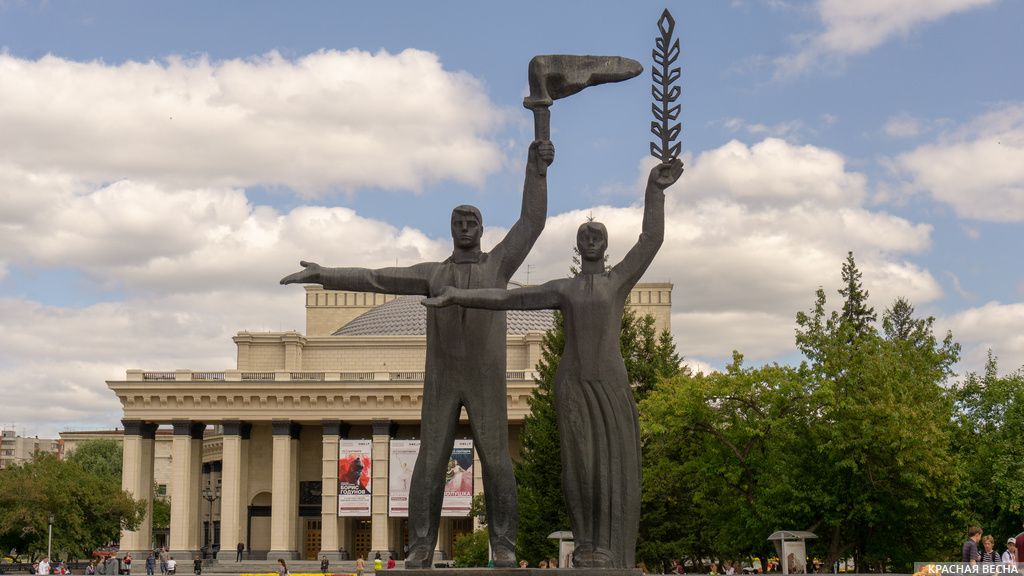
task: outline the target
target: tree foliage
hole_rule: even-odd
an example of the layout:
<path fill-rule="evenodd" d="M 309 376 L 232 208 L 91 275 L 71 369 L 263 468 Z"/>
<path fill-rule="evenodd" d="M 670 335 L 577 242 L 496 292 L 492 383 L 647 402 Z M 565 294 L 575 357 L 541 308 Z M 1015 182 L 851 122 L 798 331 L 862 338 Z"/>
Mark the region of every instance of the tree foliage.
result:
<path fill-rule="evenodd" d="M 487 529 L 483 528 L 457 536 L 453 543 L 453 558 L 456 568 L 487 567 L 489 563 L 489 538 Z"/>
<path fill-rule="evenodd" d="M 985 532 L 1003 535 L 1015 535 L 1021 530 L 1021 519 L 1024 515 L 1024 461 L 1020 456 L 1019 444 L 1024 435 L 1024 372 L 1019 370 L 1004 376 L 999 376 L 997 359 L 990 352 L 983 374 L 971 373 L 951 390 L 956 408 L 954 451 L 966 462 L 962 494 L 963 524 L 983 525 Z"/>
<path fill-rule="evenodd" d="M 768 543 L 752 534 L 763 535 L 808 513 L 806 503 L 799 495 L 804 481 L 801 472 L 809 404 L 797 369 L 772 365 L 756 369 L 744 368 L 742 356 L 736 353 L 725 372 L 694 375 L 683 373 L 658 385 L 640 406 L 644 458 L 643 493 L 644 519 L 638 555 L 650 565 L 687 555 L 698 566 L 706 559 L 740 558 L 762 552 Z"/>
<path fill-rule="evenodd" d="M 852 554 L 859 571 L 882 568 L 891 563 L 906 569 L 914 559 L 938 553 L 956 541 L 951 509 L 959 480 L 951 448 L 952 405 L 943 386 L 959 356 L 959 347 L 948 333 L 940 343 L 933 333 L 933 318 L 915 319 L 909 302 L 898 300 L 883 315 L 883 335 L 874 327 L 875 316 L 851 252 L 842 268 L 842 311 L 825 314 L 825 295 L 819 288 L 812 312 L 798 314 L 797 345 L 807 358 L 808 386 L 818 417 L 809 430 L 814 447 L 814 460 L 825 464 L 816 471 L 824 489 L 811 491 L 814 513 L 810 523 L 823 532 L 828 562 Z"/>
<path fill-rule="evenodd" d="M 102 477 L 114 479 L 120 485 L 122 473 L 122 467 L 123 451 L 120 443 L 112 439 L 95 439 L 81 442 L 73 452 L 68 455 L 67 460 L 77 464 L 87 471 Z"/>
<path fill-rule="evenodd" d="M 817 289 L 812 309 L 797 314 L 796 344 L 807 360 L 796 368 L 777 365 L 745 368 L 738 353 L 723 373 L 681 375 L 658 384 L 640 404 L 644 450 L 644 522 L 638 555 L 650 564 L 687 556 L 694 562 L 765 556 L 768 534 L 779 529 L 813 530 L 821 539 L 809 542 L 810 552 L 826 561 L 852 557 L 859 572 L 908 568 L 913 560 L 950 557 L 964 522 L 960 509 L 964 455 L 957 446 L 1006 411 L 1002 403 L 1012 385 L 993 382 L 992 394 L 978 381 L 960 393 L 958 404 L 976 406 L 957 432 L 953 424 L 955 405 L 947 384 L 960 351 L 949 332 L 939 339 L 934 333 L 933 318 L 918 318 L 910 302 L 898 298 L 882 315 L 880 327 L 852 253 L 843 264 L 839 304 L 830 306 L 824 290 Z M 1021 470 L 1008 459 L 992 478 L 1021 478 Z M 1009 481 L 998 486 L 1019 500 L 1022 491 Z"/>
<path fill-rule="evenodd" d="M 115 480 L 107 475 L 87 470 L 76 462 L 59 460 L 55 455 L 38 454 L 33 461 L 0 471 L 0 549 L 26 551 L 34 558 L 44 554 L 47 548 L 48 515 L 53 514 L 53 547 L 56 554 L 78 558 L 89 557 L 93 549 L 119 539 L 121 529 L 136 529 L 147 509 L 144 501 L 136 500 L 120 488 L 120 479 Z"/>

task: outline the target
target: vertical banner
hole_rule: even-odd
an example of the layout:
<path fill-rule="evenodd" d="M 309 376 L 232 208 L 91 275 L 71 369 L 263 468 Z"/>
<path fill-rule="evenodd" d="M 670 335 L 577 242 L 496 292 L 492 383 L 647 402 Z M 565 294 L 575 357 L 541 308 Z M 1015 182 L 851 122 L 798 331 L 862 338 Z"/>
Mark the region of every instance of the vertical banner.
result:
<path fill-rule="evenodd" d="M 446 467 L 445 476 L 444 498 L 442 506 L 442 516 L 457 517 L 464 517 L 469 515 L 473 494 L 473 442 L 468 439 L 455 440 L 452 452 Z M 389 467 L 389 517 L 408 517 L 409 490 L 413 470 L 420 446 L 420 440 L 392 440 L 390 444 Z"/>
<path fill-rule="evenodd" d="M 464 517 L 469 515 L 473 494 L 473 478 L 474 474 L 473 463 L 473 445 L 472 440 L 456 440 L 447 466 L 444 499 L 442 507 L 442 516 Z"/>
<path fill-rule="evenodd" d="M 338 516 L 359 517 L 367 517 L 371 516 L 372 472 L 372 440 L 366 439 L 341 439 L 339 443 L 338 476 Z"/>
<path fill-rule="evenodd" d="M 412 475 L 419 449 L 420 440 L 390 440 L 389 467 L 389 516 L 396 517 L 408 517 L 409 492 Z"/>

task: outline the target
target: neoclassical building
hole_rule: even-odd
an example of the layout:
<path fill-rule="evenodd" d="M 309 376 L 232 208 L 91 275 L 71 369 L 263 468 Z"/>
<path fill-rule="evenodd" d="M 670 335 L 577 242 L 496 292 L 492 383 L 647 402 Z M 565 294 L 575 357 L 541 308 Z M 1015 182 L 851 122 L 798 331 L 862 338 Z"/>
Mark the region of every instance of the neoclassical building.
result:
<path fill-rule="evenodd" d="M 123 487 L 139 498 L 169 497 L 170 525 L 166 546 L 186 559 L 206 548 L 221 549 L 217 558 L 234 560 L 236 544 L 243 543 L 250 558 L 353 558 L 380 550 L 401 557 L 407 541 L 407 523 L 400 505 L 399 475 L 408 473 L 407 461 L 399 462 L 396 447 L 408 448 L 418 436 L 425 355 L 425 311 L 418 298 L 305 288 L 306 332 L 239 332 L 233 339 L 237 348 L 236 369 L 218 371 L 129 369 L 124 379 L 106 382 L 123 405 Z M 509 434 L 513 457 L 519 452 L 519 433 L 532 389 L 543 336 L 553 320 L 550 311 L 514 311 L 508 313 L 507 359 Z M 670 328 L 671 283 L 637 284 L 628 304 L 640 314 L 653 314 L 658 331 Z M 437 549 L 448 558 L 454 536 L 473 529 L 473 521 L 462 506 L 454 506 L 442 520 Z M 156 543 L 150 514 L 137 531 L 123 531 L 120 550 L 143 556 Z M 459 481 L 476 493 L 482 492 L 481 470 L 474 451 L 471 467 L 467 457 L 456 470 L 467 475 Z M 91 435 L 66 434 L 63 441 L 70 445 Z M 472 438 L 464 416 L 458 438 Z"/>

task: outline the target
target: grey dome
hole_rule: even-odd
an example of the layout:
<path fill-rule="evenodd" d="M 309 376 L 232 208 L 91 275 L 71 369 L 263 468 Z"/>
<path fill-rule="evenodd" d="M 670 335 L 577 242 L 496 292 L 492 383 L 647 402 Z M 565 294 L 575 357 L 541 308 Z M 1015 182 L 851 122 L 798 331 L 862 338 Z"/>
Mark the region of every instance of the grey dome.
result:
<path fill-rule="evenodd" d="M 419 303 L 424 296 L 401 296 L 355 318 L 333 333 L 336 336 L 375 336 L 426 335 L 426 308 Z M 553 312 L 549 310 L 532 310 L 524 311 L 515 310 L 507 312 L 507 335 L 521 335 L 531 332 L 545 332 L 553 326 Z"/>

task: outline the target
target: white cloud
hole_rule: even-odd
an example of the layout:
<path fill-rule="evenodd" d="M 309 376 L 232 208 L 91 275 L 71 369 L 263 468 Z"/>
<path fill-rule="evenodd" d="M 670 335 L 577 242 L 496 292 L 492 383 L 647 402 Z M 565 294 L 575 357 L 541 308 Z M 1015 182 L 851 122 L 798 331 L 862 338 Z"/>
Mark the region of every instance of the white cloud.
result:
<path fill-rule="evenodd" d="M 302 295 L 283 287 L 275 291 L 262 291 L 216 291 L 198 295 L 170 295 L 99 304 L 80 309 L 61 308 L 18 299 L 0 299 L 0 389 L 4 391 L 5 411 L 40 434 L 51 435 L 66 427 L 112 426 L 120 419 L 120 405 L 105 385 L 105 380 L 123 378 L 126 369 L 172 370 L 177 368 L 224 369 L 232 366 L 235 354 L 231 336 L 241 329 L 302 329 Z"/>
<path fill-rule="evenodd" d="M 996 0 L 818 0 L 814 7 L 822 26 L 820 31 L 801 38 L 799 50 L 795 53 L 776 59 L 777 75 L 782 76 L 797 74 L 825 60 L 866 53 L 896 36 L 905 36 L 919 26 L 938 21 L 951 15 L 993 4 Z"/>
<path fill-rule="evenodd" d="M 792 120 L 769 125 L 762 123 L 750 123 L 741 118 L 733 117 L 726 120 L 721 124 L 731 133 L 742 132 L 757 137 L 773 137 L 793 140 L 798 138 L 804 129 L 803 121 L 797 120 Z"/>
<path fill-rule="evenodd" d="M 688 168 L 677 185 L 668 191 L 665 241 L 645 280 L 674 282 L 673 327 L 682 355 L 724 365 L 735 348 L 754 361 L 792 352 L 795 313 L 811 307 L 816 286 L 825 286 L 831 302 L 837 302 L 841 263 L 849 250 L 853 250 L 874 304 L 881 310 L 900 295 L 919 305 L 939 298 L 942 289 L 929 272 L 907 261 L 907 257 L 929 248 L 931 227 L 864 207 L 866 181 L 862 174 L 848 171 L 842 157 L 834 151 L 769 139 L 751 146 L 734 141 L 687 161 Z M 615 264 L 635 242 L 641 228 L 641 208 L 597 206 L 553 216 L 526 263 L 533 265 L 531 280 L 566 276 L 577 226 L 591 213 L 609 226 L 609 260 Z M 650 160 L 643 161 L 640 172 L 644 183 Z"/>
<path fill-rule="evenodd" d="M 919 119 L 904 113 L 889 118 L 883 127 L 883 132 L 891 137 L 898 138 L 911 138 L 920 135 L 923 131 L 922 123 Z"/>
<path fill-rule="evenodd" d="M 961 218 L 992 221 L 1024 221 L 1024 104 L 1016 103 L 1004 105 L 943 136 L 936 142 L 921 146 L 896 158 L 893 164 L 908 177 L 911 190 L 928 192 L 935 200 L 949 204 Z"/>
<path fill-rule="evenodd" d="M 127 288 L 128 300 L 69 310 L 16 299 L 0 300 L 0 389 L 26 392 L 15 401 L 18 414 L 35 414 L 49 406 L 60 406 L 49 427 L 116 421 L 119 409 L 103 383 L 129 369 L 226 369 L 233 364 L 232 334 L 241 329 L 302 329 L 301 290 L 277 285 L 278 278 L 296 269 L 300 258 L 332 265 L 382 266 L 443 259 L 450 252 L 450 241 L 366 218 L 346 208 L 299 207 L 287 212 L 250 204 L 243 191 L 230 187 L 175 187 L 168 182 L 127 179 L 91 188 L 59 175 L 44 176 L 8 167 L 0 176 L 17 189 L 36 186 L 32 199 L 13 194 L 0 199 L 0 214 L 19 213 L 0 222 L 0 259 L 22 266 L 70 266 L 111 285 Z M 824 285 L 832 295 L 839 282 L 839 268 L 847 250 L 854 250 L 875 303 L 880 307 L 899 294 L 921 304 L 938 297 L 939 287 L 929 273 L 906 262 L 905 256 L 928 248 L 930 227 L 864 208 L 865 176 L 848 170 L 842 156 L 831 150 L 768 139 L 750 146 L 734 141 L 687 160 L 687 172 L 668 194 L 666 240 L 646 279 L 675 282 L 675 333 L 682 354 L 709 365 L 726 361 L 735 347 L 754 361 L 793 351 L 793 314 L 810 306 L 815 286 Z M 639 207 L 594 206 L 553 216 L 527 261 L 534 281 L 566 275 L 576 228 L 589 212 L 609 224 L 611 261 L 617 262 L 638 237 L 642 214 Z M 483 248 L 492 247 L 505 231 L 489 226 Z M 642 187 L 652 160 L 642 161 L 634 190 Z"/>
<path fill-rule="evenodd" d="M 258 58 L 212 62 L 205 58 L 123 63 L 77 62 L 51 56 L 31 61 L 0 53 L 0 93 L 5 94 L 0 113 L 0 150 L 3 161 L 34 173 L 74 174 L 77 179 L 108 182 L 126 179 L 157 181 L 176 187 L 238 187 L 256 183 L 287 186 L 309 194 L 330 189 L 348 190 L 362 186 L 415 190 L 445 178 L 478 185 L 502 164 L 501 148 L 488 137 L 503 121 L 505 115 L 490 102 L 481 83 L 466 73 L 445 71 L 435 54 L 409 49 L 398 54 L 324 51 L 289 60 L 274 52 Z"/>
<path fill-rule="evenodd" d="M 1020 331 L 1024 323 L 1024 303 L 1003 304 L 998 302 L 989 302 L 979 307 L 971 308 L 937 320 L 937 327 L 943 332 L 951 330 L 955 339 L 962 345 L 962 357 L 961 364 L 972 370 L 983 370 L 989 349 L 998 357 L 1001 374 L 1024 367 L 1024 332 Z"/>

